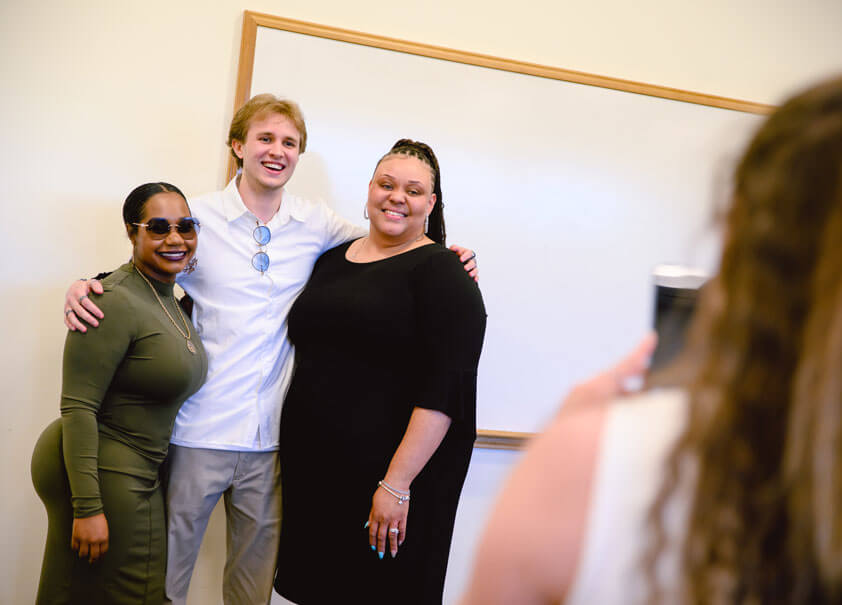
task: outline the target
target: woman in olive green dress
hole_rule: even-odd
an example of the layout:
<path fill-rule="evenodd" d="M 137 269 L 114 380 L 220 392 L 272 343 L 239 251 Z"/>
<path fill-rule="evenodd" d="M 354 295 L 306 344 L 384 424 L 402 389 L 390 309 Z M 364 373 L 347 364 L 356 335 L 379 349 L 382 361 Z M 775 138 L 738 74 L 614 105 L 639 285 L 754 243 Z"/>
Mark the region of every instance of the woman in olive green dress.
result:
<path fill-rule="evenodd" d="M 123 205 L 123 219 L 133 247 L 132 260 L 103 279 L 104 294 L 97 296 L 97 305 L 107 313 L 98 330 L 87 333 L 69 332 L 65 343 L 60 418 L 47 427 L 39 439 L 32 458 L 33 485 L 48 511 L 48 530 L 37 603 L 92 603 L 161 604 L 165 599 L 166 537 L 164 507 L 159 472 L 166 455 L 174 419 L 182 402 L 199 388 L 207 372 L 207 360 L 199 337 L 173 296 L 174 280 L 192 258 L 197 244 L 198 222 L 191 216 L 185 197 L 174 185 L 150 182 L 133 190 Z"/>

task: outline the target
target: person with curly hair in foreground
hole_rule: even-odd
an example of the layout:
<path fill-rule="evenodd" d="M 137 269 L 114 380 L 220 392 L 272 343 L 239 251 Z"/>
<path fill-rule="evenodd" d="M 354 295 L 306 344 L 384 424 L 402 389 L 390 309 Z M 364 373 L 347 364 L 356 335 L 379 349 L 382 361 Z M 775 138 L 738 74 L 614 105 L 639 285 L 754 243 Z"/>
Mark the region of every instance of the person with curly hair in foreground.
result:
<path fill-rule="evenodd" d="M 652 377 L 650 389 L 621 399 L 626 377 L 642 373 L 653 343 L 648 339 L 624 362 L 574 389 L 556 419 L 531 446 L 505 488 L 487 527 L 463 605 L 506 603 L 792 603 L 832 603 L 842 599 L 842 277 L 842 77 L 818 85 L 788 100 L 761 125 L 737 167 L 720 270 L 703 292 L 685 350 L 673 366 Z"/>

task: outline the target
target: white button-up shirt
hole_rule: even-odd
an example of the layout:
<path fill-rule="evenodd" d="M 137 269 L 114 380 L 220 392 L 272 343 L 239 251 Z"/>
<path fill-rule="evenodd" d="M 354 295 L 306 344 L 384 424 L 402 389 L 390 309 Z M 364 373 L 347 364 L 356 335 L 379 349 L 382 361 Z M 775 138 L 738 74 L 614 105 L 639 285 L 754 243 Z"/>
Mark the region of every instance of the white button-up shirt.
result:
<path fill-rule="evenodd" d="M 284 192 L 279 211 L 266 225 L 271 230 L 271 241 L 262 248 L 270 257 L 270 266 L 262 274 L 252 266 L 252 258 L 261 248 L 252 235 L 259 221 L 245 206 L 237 188 L 235 177 L 224 190 L 190 200 L 191 212 L 201 223 L 195 272 L 178 276 L 178 283 L 194 299 L 193 321 L 210 360 L 207 380 L 200 390 L 183 404 L 176 418 L 171 442 L 181 446 L 240 451 L 270 451 L 278 448 L 281 405 L 290 382 L 294 358 L 292 347 L 287 338 L 287 316 L 292 304 L 306 283 L 316 260 L 324 251 L 347 240 L 364 235 L 365 231 L 341 218 L 323 203 L 314 203 Z"/>

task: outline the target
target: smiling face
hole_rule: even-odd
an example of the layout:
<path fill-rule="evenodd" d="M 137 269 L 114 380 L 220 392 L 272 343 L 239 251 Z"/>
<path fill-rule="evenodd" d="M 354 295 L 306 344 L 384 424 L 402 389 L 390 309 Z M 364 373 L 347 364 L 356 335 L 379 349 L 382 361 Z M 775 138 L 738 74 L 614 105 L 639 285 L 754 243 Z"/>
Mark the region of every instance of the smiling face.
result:
<path fill-rule="evenodd" d="M 379 236 L 387 240 L 398 243 L 414 240 L 423 234 L 426 217 L 432 209 L 437 199 L 433 192 L 432 169 L 419 159 L 411 156 L 397 154 L 388 156 L 381 161 L 369 185 L 367 208 L 370 220 L 371 228 Z"/>
<path fill-rule="evenodd" d="M 256 115 L 249 125 L 244 141 L 232 140 L 231 145 L 236 156 L 242 160 L 242 178 L 246 180 L 250 188 L 256 191 L 276 191 L 282 188 L 293 174 L 298 161 L 301 136 L 293 122 L 287 117 L 277 113 L 269 113 Z"/>
<path fill-rule="evenodd" d="M 138 227 L 127 226 L 133 246 L 133 261 L 136 267 L 146 275 L 162 282 L 173 282 L 177 274 L 182 271 L 195 252 L 197 244 L 197 237 L 195 231 L 192 237 L 185 237 L 172 228 L 164 238 L 157 237 L 142 226 Z M 151 196 L 144 205 L 140 223 L 146 223 L 153 218 L 162 218 L 171 224 L 176 224 L 180 219 L 190 216 L 190 211 L 183 197 L 173 192 L 162 192 Z"/>

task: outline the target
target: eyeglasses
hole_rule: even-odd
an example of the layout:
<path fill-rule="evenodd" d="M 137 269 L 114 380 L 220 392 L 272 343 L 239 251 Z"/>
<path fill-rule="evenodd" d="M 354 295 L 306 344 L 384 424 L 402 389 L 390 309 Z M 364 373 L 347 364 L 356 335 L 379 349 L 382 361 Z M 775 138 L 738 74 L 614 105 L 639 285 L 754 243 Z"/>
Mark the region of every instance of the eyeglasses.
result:
<path fill-rule="evenodd" d="M 267 245 L 271 240 L 271 232 L 266 225 L 259 225 L 254 229 L 253 234 L 255 240 L 261 248 L 252 258 L 251 262 L 253 267 L 257 270 L 263 273 L 267 270 L 270 264 L 270 260 L 268 254 L 263 250 L 263 246 Z"/>
<path fill-rule="evenodd" d="M 173 228 L 185 239 L 191 239 L 195 238 L 200 229 L 200 223 L 195 217 L 183 217 L 175 223 L 169 223 L 168 219 L 160 218 L 149 218 L 146 223 L 131 223 L 139 227 L 144 227 L 149 235 L 154 239 L 165 239 Z"/>

